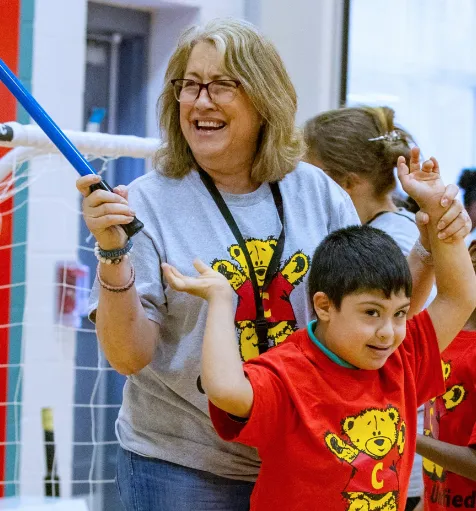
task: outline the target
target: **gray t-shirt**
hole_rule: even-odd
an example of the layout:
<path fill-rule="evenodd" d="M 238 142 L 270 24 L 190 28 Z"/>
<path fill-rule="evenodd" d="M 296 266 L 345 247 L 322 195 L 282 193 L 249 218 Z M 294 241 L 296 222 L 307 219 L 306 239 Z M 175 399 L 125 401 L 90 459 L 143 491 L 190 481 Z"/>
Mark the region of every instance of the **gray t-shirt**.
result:
<path fill-rule="evenodd" d="M 148 318 L 160 324 L 160 338 L 154 360 L 140 372 L 128 377 L 123 392 L 123 401 L 116 425 L 117 438 L 124 448 L 144 456 L 157 458 L 234 479 L 255 480 L 259 469 L 259 459 L 255 450 L 244 445 L 222 441 L 213 429 L 209 416 L 207 399 L 196 384 L 200 371 L 201 347 L 207 311 L 207 301 L 172 290 L 162 278 L 160 263 L 164 261 L 174 265 L 185 275 L 196 275 L 192 262 L 197 257 L 224 273 L 235 291 L 235 324 L 242 357 L 247 359 L 258 354 L 255 344 L 253 293 L 244 258 L 230 229 L 195 170 L 181 180 L 168 179 L 155 172 L 148 173 L 134 181 L 129 188 L 129 202 L 146 227 L 135 237 L 132 259 L 136 272 L 136 286 Z M 283 200 L 286 241 L 278 271 L 263 297 L 266 316 L 270 324 L 269 343 L 273 345 L 280 343 L 295 329 L 304 327 L 314 314 L 307 293 L 307 279 L 311 258 L 316 247 L 328 233 L 342 227 L 359 223 L 359 219 L 348 195 L 319 169 L 301 162 L 297 168 L 279 183 Z M 262 184 L 255 192 L 240 195 L 222 194 L 246 242 L 259 281 L 271 258 L 281 227 L 269 184 Z M 96 281 L 90 300 L 90 314 L 97 308 L 98 291 Z"/>

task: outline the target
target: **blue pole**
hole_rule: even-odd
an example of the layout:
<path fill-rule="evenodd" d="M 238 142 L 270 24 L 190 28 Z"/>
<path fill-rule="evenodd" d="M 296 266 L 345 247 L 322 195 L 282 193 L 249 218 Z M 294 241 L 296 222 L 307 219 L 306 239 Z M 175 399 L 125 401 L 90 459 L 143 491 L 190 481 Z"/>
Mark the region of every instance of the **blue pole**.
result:
<path fill-rule="evenodd" d="M 81 176 L 85 176 L 91 174 L 96 175 L 95 171 L 57 125 L 15 76 L 1 58 L 0 60 L 0 79 L 14 96 L 50 139 Z M 135 216 L 133 222 L 122 226 L 130 238 L 143 228 L 143 224 Z M 91 192 L 98 188 L 112 192 L 112 188 L 104 181 L 101 182 L 91 187 Z"/>
<path fill-rule="evenodd" d="M 96 173 L 86 160 L 51 118 L 21 83 L 6 65 L 2 59 L 0 59 L 0 79 L 45 133 L 81 176 Z"/>

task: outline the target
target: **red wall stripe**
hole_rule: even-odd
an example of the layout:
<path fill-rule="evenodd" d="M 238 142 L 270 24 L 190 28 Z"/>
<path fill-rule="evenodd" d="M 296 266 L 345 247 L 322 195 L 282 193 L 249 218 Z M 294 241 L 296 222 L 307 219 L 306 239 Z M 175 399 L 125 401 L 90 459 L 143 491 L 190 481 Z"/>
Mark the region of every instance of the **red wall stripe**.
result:
<path fill-rule="evenodd" d="M 10 292 L 8 288 L 0 289 L 0 482 L 5 480 L 6 461 L 5 456 L 5 448 L 3 444 L 6 440 L 6 411 L 8 372 L 5 366 L 8 362 L 9 329 L 4 326 L 10 323 Z M 0 34 L 2 34 L 2 42 L 0 46 L 0 57 L 10 68 L 14 73 L 18 75 L 20 17 L 21 0 L 0 0 Z M 12 214 L 3 214 L 13 210 L 13 199 L 0 203 L 0 213 L 2 217 L 2 223 L 0 235 L 0 286 L 11 285 L 12 252 L 10 248 L 1 249 L 12 244 Z M 0 83 L 0 122 L 16 120 L 16 101 L 3 84 Z M 0 483 L 0 499 L 4 494 L 4 485 Z M 0 149 L 0 157 L 7 151 Z"/>

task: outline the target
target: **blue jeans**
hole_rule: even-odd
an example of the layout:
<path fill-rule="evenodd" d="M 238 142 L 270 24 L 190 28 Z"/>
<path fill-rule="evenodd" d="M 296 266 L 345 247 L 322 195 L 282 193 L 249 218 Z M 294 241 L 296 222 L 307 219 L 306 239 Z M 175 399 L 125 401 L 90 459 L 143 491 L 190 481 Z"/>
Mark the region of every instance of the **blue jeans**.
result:
<path fill-rule="evenodd" d="M 253 489 L 254 483 L 224 478 L 206 472 L 185 467 L 168 462 L 152 458 L 143 457 L 119 447 L 118 453 L 116 481 L 121 500 L 127 511 L 248 511 L 251 493 Z"/>

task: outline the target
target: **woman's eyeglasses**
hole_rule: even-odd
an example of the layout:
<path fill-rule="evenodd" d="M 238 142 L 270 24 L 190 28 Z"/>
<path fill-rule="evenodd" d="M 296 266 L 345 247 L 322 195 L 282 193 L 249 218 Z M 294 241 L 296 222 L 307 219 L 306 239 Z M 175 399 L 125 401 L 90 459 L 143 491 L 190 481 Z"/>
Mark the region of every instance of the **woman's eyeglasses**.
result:
<path fill-rule="evenodd" d="M 170 81 L 173 85 L 175 98 L 182 103 L 193 103 L 199 96 L 203 88 L 206 90 L 212 102 L 219 104 L 223 104 L 230 103 L 236 96 L 240 82 L 235 80 L 216 80 L 206 83 L 199 83 L 189 79 L 175 79 Z"/>

